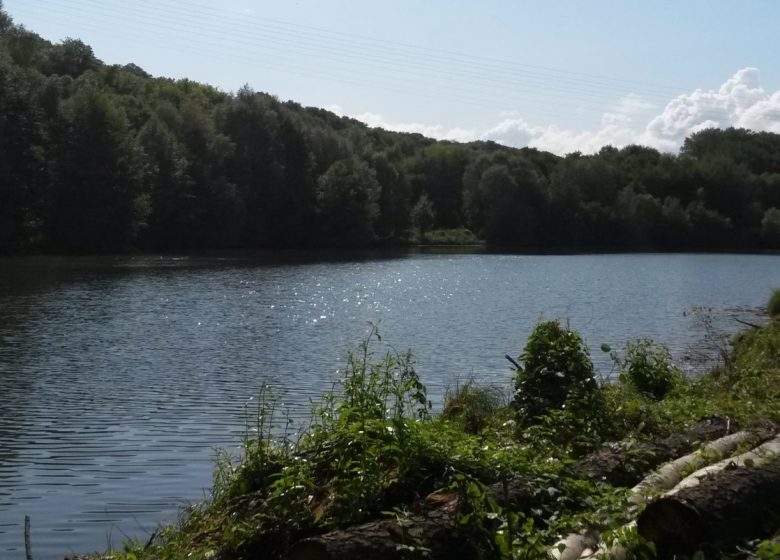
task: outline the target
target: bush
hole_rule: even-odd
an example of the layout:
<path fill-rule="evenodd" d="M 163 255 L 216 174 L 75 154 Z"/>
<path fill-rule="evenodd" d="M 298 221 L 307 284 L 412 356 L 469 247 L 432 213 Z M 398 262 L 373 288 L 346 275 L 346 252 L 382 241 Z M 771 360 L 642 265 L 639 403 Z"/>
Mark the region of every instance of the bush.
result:
<path fill-rule="evenodd" d="M 770 317 L 774 318 L 780 316 L 780 288 L 773 290 L 773 291 L 768 303 L 767 310 Z"/>
<path fill-rule="evenodd" d="M 622 360 L 615 355 L 612 356 L 620 372 L 619 381 L 632 387 L 641 393 L 652 397 L 657 400 L 662 399 L 682 378 L 681 372 L 673 363 L 671 355 L 666 345 L 656 343 L 648 338 L 627 342 L 625 356 Z"/>
<path fill-rule="evenodd" d="M 538 418 L 566 407 L 567 402 L 578 403 L 589 409 L 599 400 L 600 394 L 587 348 L 579 334 L 562 325 L 557 321 L 548 321 L 537 325 L 528 340 L 523 353 L 518 359 L 523 363 L 517 372 L 513 404 L 518 410 L 525 424 L 535 423 Z"/>

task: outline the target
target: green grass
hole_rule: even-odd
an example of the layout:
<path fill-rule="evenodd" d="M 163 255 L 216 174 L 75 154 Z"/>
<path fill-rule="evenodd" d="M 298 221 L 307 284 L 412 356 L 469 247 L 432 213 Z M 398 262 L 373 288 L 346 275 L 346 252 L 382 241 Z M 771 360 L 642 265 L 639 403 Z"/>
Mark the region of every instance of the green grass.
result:
<path fill-rule="evenodd" d="M 461 495 L 459 526 L 484 553 L 484 558 L 541 558 L 561 534 L 587 527 L 602 531 L 614 530 L 630 518 L 624 490 L 571 478 L 566 467 L 576 456 L 607 441 L 633 441 L 655 437 L 689 426 L 705 415 L 720 414 L 742 424 L 761 418 L 780 420 L 780 322 L 774 321 L 763 328 L 748 330 L 737 337 L 729 364 L 695 380 L 678 379 L 660 399 L 629 382 L 604 385 L 600 389 L 604 405 L 597 419 L 571 401 L 520 430 L 519 412 L 507 406 L 501 393 L 470 380 L 449 392 L 441 415 L 433 415 L 410 353 L 377 355 L 372 351 L 377 332 L 347 356 L 340 392 L 325 395 L 313 413 L 310 427 L 296 438 L 275 427 L 287 425 L 270 394 L 261 395 L 256 430 L 245 439 L 243 458 L 235 462 L 223 457 L 217 465 L 210 499 L 183 512 L 180 522 L 164 529 L 149 543 L 128 543 L 125 550 L 105 556 L 116 560 L 241 560 L 253 558 L 285 558 L 291 545 L 302 538 L 384 517 L 404 517 L 417 508 L 428 493 L 445 490 Z M 527 479 L 533 499 L 512 509 L 498 506 L 487 486 L 519 478 Z M 560 434 L 589 434 L 575 446 Z"/>
<path fill-rule="evenodd" d="M 506 407 L 508 399 L 500 388 L 493 386 L 480 385 L 472 377 L 462 384 L 457 383 L 454 388 L 446 391 L 441 417 L 448 420 L 458 420 L 462 422 L 465 431 L 473 434 L 478 433 L 499 416 L 499 412 Z"/>
<path fill-rule="evenodd" d="M 457 228 L 455 229 L 438 229 L 425 232 L 420 241 L 422 244 L 437 245 L 478 245 L 483 243 L 475 234 L 468 229 L 464 228 Z"/>

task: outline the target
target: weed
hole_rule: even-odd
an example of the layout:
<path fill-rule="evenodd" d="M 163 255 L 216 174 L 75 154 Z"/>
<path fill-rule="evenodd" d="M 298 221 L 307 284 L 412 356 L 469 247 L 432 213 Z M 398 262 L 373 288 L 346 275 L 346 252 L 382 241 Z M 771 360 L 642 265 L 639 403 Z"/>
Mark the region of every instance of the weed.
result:
<path fill-rule="evenodd" d="M 505 399 L 503 393 L 499 388 L 492 386 L 480 386 L 472 378 L 461 384 L 456 384 L 455 388 L 451 390 L 448 388 L 445 395 L 442 417 L 448 419 L 458 419 L 463 421 L 464 429 L 469 433 L 477 433 L 487 426 L 488 422 L 495 417 L 504 404 Z"/>
<path fill-rule="evenodd" d="M 620 358 L 615 352 L 611 354 L 619 372 L 619 381 L 632 387 L 641 393 L 658 400 L 662 399 L 677 385 L 682 382 L 682 373 L 673 363 L 671 354 L 665 345 L 656 343 L 649 339 L 641 339 L 627 342 L 624 357 Z"/>
<path fill-rule="evenodd" d="M 773 318 L 780 316 L 780 288 L 773 290 L 767 305 L 767 311 L 769 316 Z"/>

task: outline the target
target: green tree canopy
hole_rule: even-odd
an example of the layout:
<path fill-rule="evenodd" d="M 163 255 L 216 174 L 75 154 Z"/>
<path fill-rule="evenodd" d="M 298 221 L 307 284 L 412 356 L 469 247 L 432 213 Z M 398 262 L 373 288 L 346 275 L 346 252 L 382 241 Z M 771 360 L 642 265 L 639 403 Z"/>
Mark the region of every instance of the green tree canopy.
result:
<path fill-rule="evenodd" d="M 379 202 L 381 187 L 374 173 L 365 162 L 355 157 L 335 162 L 318 180 L 317 199 L 323 235 L 326 242 L 346 245 L 363 244 L 375 238 L 374 225 L 379 214 Z"/>

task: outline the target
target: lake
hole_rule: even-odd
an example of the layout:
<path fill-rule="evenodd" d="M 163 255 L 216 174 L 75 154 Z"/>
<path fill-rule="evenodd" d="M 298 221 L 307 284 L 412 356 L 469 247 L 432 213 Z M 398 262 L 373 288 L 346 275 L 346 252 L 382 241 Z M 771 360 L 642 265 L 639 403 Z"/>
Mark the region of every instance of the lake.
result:
<path fill-rule="evenodd" d="M 695 369 L 702 352 L 712 354 L 692 307 L 710 307 L 715 330 L 731 333 L 741 327 L 733 318 L 753 320 L 780 279 L 780 256 L 705 254 L 527 255 L 398 252 L 389 254 L 297 253 L 185 257 L 24 258 L 0 260 L 0 557 L 9 560 L 24 559 L 23 520 L 31 516 L 34 559 L 43 560 L 120 546 L 124 537 L 147 538 L 160 523 L 174 521 L 179 508 L 207 496 L 217 448 L 236 453 L 262 387 L 270 384 L 280 404 L 295 418 L 306 416 L 311 400 L 332 387 L 345 353 L 367 335 L 370 322 L 378 324 L 383 341 L 400 350 L 412 348 L 433 402 L 439 405 L 446 389 L 469 378 L 509 388 L 512 371 L 504 355 L 518 356 L 533 325 L 544 318 L 565 318 L 585 337 L 601 375 L 611 375 L 610 357 L 598 349 L 603 342 L 619 348 L 628 340 L 646 336 L 667 344 L 686 369 Z"/>

